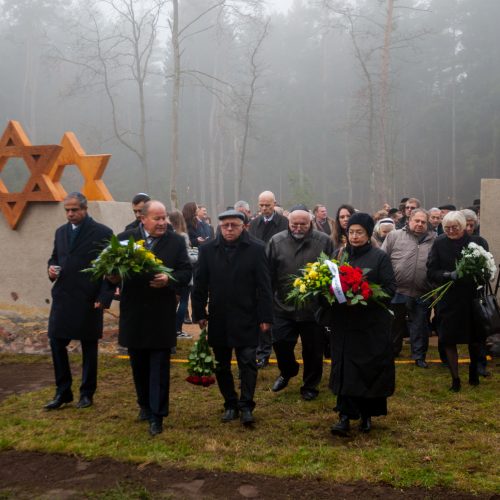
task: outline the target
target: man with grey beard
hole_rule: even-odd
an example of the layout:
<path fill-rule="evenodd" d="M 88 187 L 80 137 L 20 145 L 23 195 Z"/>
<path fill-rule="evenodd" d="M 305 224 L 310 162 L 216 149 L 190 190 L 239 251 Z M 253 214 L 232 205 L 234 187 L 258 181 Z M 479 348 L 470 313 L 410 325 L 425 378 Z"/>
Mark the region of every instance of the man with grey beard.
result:
<path fill-rule="evenodd" d="M 288 384 L 290 379 L 299 373 L 299 365 L 295 358 L 294 350 L 300 334 L 302 345 L 302 353 L 304 369 L 303 376 L 303 384 L 300 390 L 303 399 L 308 401 L 316 398 L 319 392 L 318 387 L 322 377 L 324 345 L 324 329 L 314 321 L 314 306 L 310 305 L 297 309 L 285 300 L 290 290 L 290 276 L 298 274 L 307 263 L 316 261 L 322 252 L 330 256 L 333 252 L 333 242 L 326 234 L 313 229 L 311 216 L 304 205 L 297 205 L 290 210 L 288 229 L 273 236 L 269 242 L 267 250 L 271 269 L 271 275 L 274 297 L 274 305 L 273 346 L 276 354 L 280 374 L 271 389 L 275 392 L 282 391 Z"/>

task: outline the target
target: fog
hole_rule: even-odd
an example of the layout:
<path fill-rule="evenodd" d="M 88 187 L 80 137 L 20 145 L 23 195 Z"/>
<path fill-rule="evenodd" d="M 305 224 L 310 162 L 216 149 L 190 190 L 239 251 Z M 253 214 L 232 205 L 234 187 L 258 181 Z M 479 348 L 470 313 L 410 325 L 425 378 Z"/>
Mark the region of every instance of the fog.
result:
<path fill-rule="evenodd" d="M 19 120 L 34 144 L 58 144 L 65 131 L 73 131 L 88 154 L 112 153 L 104 179 L 115 200 L 128 201 L 137 192 L 146 191 L 169 206 L 194 201 L 207 205 L 212 215 L 240 199 L 248 200 L 254 210 L 259 192 L 272 189 L 281 205 L 324 203 L 332 213 L 341 203 L 349 203 L 371 212 L 386 202 L 396 207 L 402 196 L 417 196 L 427 208 L 448 202 L 467 207 L 480 194 L 480 179 L 500 176 L 500 37 L 500 1 L 494 0 L 257 0 L 0 0 L 0 129 L 5 128 L 9 120 Z M 11 159 L 0 176 L 11 189 L 20 189 L 26 172 L 20 161 Z M 80 187 L 75 167 L 67 168 L 61 181 L 68 191 Z"/>

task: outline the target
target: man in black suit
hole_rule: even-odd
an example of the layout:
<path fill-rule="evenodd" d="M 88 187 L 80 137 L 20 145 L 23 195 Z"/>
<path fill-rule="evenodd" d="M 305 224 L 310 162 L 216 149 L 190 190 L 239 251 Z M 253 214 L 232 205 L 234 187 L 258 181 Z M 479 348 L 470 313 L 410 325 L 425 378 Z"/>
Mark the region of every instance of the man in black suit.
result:
<path fill-rule="evenodd" d="M 125 227 L 125 231 L 136 229 L 138 228 L 141 222 L 141 216 L 143 207 L 146 202 L 151 200 L 151 198 L 148 194 L 144 193 L 138 193 L 133 197 L 132 202 L 132 208 L 135 218 L 136 219 Z"/>
<path fill-rule="evenodd" d="M 199 257 L 192 296 L 193 315 L 202 329 L 208 325 L 208 340 L 217 361 L 216 376 L 219 388 L 224 398 L 225 411 L 222 417 L 223 423 L 239 418 L 243 425 L 251 425 L 254 421 L 252 412 L 255 406 L 254 395 L 257 378 L 256 350 L 260 334 L 269 330 L 273 315 L 271 283 L 264 244 L 248 234 L 244 227 L 244 214 L 235 210 L 229 210 L 219 215 L 219 230 L 216 239 L 199 247 Z M 235 350 L 241 380 L 241 393 L 239 399 L 235 389 L 231 368 L 232 350 Z M 206 308 L 207 303 L 209 311 L 207 316 Z"/>
<path fill-rule="evenodd" d="M 165 206 L 161 202 L 152 200 L 145 203 L 141 217 L 141 227 L 117 235 L 120 240 L 128 240 L 131 235 L 135 241 L 144 239 L 146 247 L 169 268 L 173 269 L 172 280 L 165 274 L 131 276 L 124 283 L 121 294 L 120 305 L 119 344 L 128 349 L 137 398 L 140 407 L 139 420 L 149 421 L 149 431 L 152 437 L 163 431 L 163 418 L 168 415 L 169 406 L 170 349 L 176 345 L 176 290 L 188 285 L 192 272 L 184 238 L 176 233 L 167 230 L 167 214 Z M 114 285 L 120 281 L 118 277 L 107 277 Z"/>
<path fill-rule="evenodd" d="M 82 272 L 98 254 L 112 235 L 111 229 L 94 221 L 87 213 L 87 200 L 81 193 L 73 192 L 68 195 L 64 201 L 64 207 L 68 223 L 56 229 L 53 252 L 48 262 L 48 277 L 54 284 L 52 291 L 52 305 L 49 318 L 48 332 L 56 380 L 56 394 L 53 400 L 45 405 L 46 410 L 54 410 L 73 400 L 72 385 L 72 377 L 66 347 L 72 339 L 80 340 L 82 349 L 83 362 L 79 401 L 76 407 L 83 408 L 91 406 L 97 383 L 98 339 L 102 337 L 103 321 L 103 307 L 109 307 L 114 293 L 113 288 L 107 282 L 92 282 L 89 275 Z"/>
<path fill-rule="evenodd" d="M 260 215 L 251 221 L 248 230 L 251 235 L 267 244 L 274 235 L 280 232 L 288 230 L 288 219 L 282 215 L 275 211 L 276 203 L 275 195 L 270 191 L 263 191 L 258 198 L 258 203 Z M 272 352 L 272 334 L 270 330 L 261 335 L 259 341 L 259 345 L 256 352 L 258 368 L 263 368 L 267 366 Z"/>

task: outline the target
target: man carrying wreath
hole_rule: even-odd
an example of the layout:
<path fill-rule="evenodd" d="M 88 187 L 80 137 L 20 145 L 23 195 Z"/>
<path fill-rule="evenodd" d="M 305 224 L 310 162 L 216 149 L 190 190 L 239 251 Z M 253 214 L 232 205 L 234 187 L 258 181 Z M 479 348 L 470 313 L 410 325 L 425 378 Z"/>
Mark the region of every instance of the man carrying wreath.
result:
<path fill-rule="evenodd" d="M 257 378 L 256 350 L 259 342 L 259 336 L 270 328 L 273 316 L 271 282 L 264 244 L 253 237 L 244 229 L 244 214 L 235 210 L 228 210 L 218 216 L 220 230 L 216 238 L 200 247 L 198 265 L 195 275 L 192 297 L 193 315 L 202 329 L 208 325 L 208 342 L 213 349 L 217 365 L 215 372 L 219 388 L 224 398 L 225 411 L 222 417 L 224 423 L 240 417 L 241 424 L 250 425 L 254 423 L 253 410 L 255 406 L 254 395 Z M 239 399 L 235 389 L 231 368 L 232 350 L 235 350 L 241 381 L 241 393 Z M 208 302 L 208 316 L 205 310 Z"/>
<path fill-rule="evenodd" d="M 131 236 L 136 241 L 145 239 L 145 246 L 168 267 L 172 269 L 172 281 L 166 273 L 132 275 L 126 278 L 122 285 L 120 304 L 119 343 L 128 349 L 138 403 L 140 407 L 139 420 L 149 421 L 149 431 L 152 437 L 163 431 L 163 418 L 168 415 L 170 366 L 170 357 L 171 349 L 176 343 L 175 319 L 176 315 L 176 290 L 188 284 L 191 278 L 192 273 L 184 239 L 179 235 L 167 230 L 167 214 L 165 206 L 159 201 L 152 200 L 145 203 L 141 217 L 142 226 L 118 235 L 118 240 L 128 240 Z M 120 281 L 119 277 L 107 277 L 115 285 Z"/>

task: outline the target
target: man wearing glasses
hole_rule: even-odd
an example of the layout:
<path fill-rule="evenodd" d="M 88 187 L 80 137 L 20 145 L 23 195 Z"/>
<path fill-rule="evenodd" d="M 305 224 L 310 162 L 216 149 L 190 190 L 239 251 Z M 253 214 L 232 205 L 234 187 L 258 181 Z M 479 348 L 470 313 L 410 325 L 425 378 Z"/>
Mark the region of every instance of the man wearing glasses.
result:
<path fill-rule="evenodd" d="M 415 198 L 407 198 L 404 209 L 404 214 L 402 218 L 398 222 L 396 225 L 396 229 L 401 229 L 405 227 L 409 220 L 412 212 L 414 210 L 421 207 L 421 204 L 419 200 Z"/>
<path fill-rule="evenodd" d="M 111 229 L 93 220 L 87 213 L 87 199 L 81 193 L 73 192 L 68 195 L 64 201 L 67 223 L 56 230 L 53 252 L 48 262 L 48 277 L 54 284 L 52 288 L 52 305 L 49 318 L 48 332 L 56 380 L 56 393 L 54 399 L 45 405 L 45 409 L 54 410 L 73 401 L 72 378 L 68 357 L 67 347 L 71 340 L 79 340 L 82 348 L 82 379 L 80 387 L 80 397 L 76 408 L 85 408 L 92 405 L 97 382 L 98 339 L 102 337 L 103 321 L 103 308 L 109 307 L 114 294 L 114 287 L 106 281 L 92 282 L 89 275 L 80 271 L 89 267 L 91 261 L 95 259 L 112 235 Z"/>
<path fill-rule="evenodd" d="M 308 401 L 316 398 L 319 392 L 318 387 L 322 377 L 324 345 L 324 329 L 314 321 L 314 305 L 298 309 L 285 301 L 290 289 L 290 276 L 298 274 L 307 263 L 316 261 L 322 252 L 332 256 L 334 244 L 327 234 L 313 229 L 311 215 L 305 206 L 297 205 L 291 209 L 289 217 L 289 228 L 272 237 L 267 247 L 274 295 L 274 310 L 275 320 L 273 328 L 273 346 L 276 354 L 280 374 L 271 389 L 275 392 L 283 390 L 288 384 L 290 379 L 299 373 L 299 365 L 295 358 L 294 350 L 300 334 L 302 345 L 302 354 L 304 366 L 303 384 L 300 390 L 303 399 Z"/>
<path fill-rule="evenodd" d="M 195 275 L 192 296 L 193 317 L 199 324 L 200 328 L 208 327 L 208 341 L 213 350 L 217 362 L 216 375 L 219 388 L 224 400 L 224 412 L 221 422 L 229 422 L 239 417 L 242 424 L 248 426 L 254 423 L 253 410 L 255 406 L 254 397 L 257 375 L 256 351 L 260 336 L 270 329 L 273 318 L 271 282 L 264 244 L 251 236 L 244 228 L 244 214 L 235 210 L 227 210 L 219 215 L 219 233 L 215 239 L 199 247 L 198 265 Z M 233 348 L 236 354 L 241 384 L 240 396 L 236 393 L 231 367 L 231 361 Z"/>

